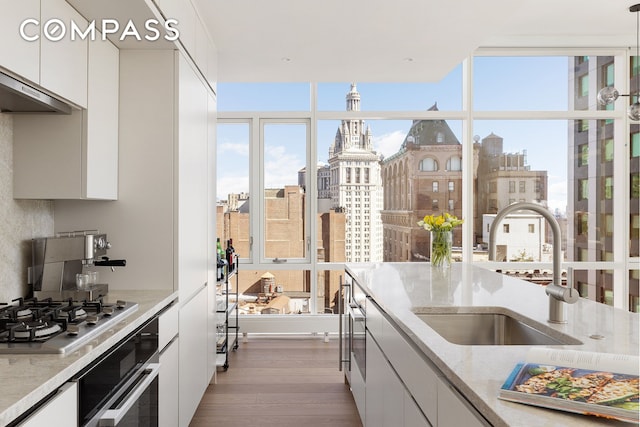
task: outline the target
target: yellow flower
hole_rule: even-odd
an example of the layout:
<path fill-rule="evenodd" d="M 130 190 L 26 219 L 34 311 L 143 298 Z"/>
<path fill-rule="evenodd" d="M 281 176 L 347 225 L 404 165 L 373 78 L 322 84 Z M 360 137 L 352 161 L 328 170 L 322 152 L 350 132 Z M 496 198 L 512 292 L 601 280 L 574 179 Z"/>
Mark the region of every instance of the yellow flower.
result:
<path fill-rule="evenodd" d="M 436 230 L 450 230 L 455 227 L 463 223 L 463 219 L 459 219 L 455 216 L 445 212 L 445 213 L 434 217 L 433 215 L 426 215 L 420 222 L 419 220 L 417 224 L 422 227 L 427 231 Z"/>

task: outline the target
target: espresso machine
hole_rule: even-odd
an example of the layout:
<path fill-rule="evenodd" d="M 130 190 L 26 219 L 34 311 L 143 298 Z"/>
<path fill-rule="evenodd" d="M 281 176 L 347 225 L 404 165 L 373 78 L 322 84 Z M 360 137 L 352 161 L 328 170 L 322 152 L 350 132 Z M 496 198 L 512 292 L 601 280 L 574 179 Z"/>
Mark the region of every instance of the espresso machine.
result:
<path fill-rule="evenodd" d="M 56 300 L 91 301 L 108 294 L 108 285 L 104 283 L 97 283 L 89 278 L 97 275 L 89 275 L 87 270 L 95 266 L 119 267 L 126 266 L 126 260 L 112 260 L 107 257 L 107 251 L 111 246 L 107 239 L 107 235 L 100 233 L 96 230 L 84 230 L 69 232 L 59 233 L 52 237 L 36 238 L 32 240 L 32 263 L 30 275 L 32 279 L 34 297 L 41 299 L 50 298 Z"/>

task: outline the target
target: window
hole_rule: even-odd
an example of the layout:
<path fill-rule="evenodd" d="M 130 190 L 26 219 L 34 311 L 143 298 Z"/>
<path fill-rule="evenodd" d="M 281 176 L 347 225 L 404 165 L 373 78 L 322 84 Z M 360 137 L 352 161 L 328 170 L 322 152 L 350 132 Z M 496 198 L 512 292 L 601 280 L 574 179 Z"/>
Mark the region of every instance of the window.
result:
<path fill-rule="evenodd" d="M 584 97 L 588 96 L 589 92 L 589 75 L 588 74 L 581 76 L 578 80 L 578 92 L 579 96 Z"/>
<path fill-rule="evenodd" d="M 612 161 L 613 160 L 614 150 L 614 145 L 613 140 L 612 138 L 608 138 L 603 141 L 603 151 L 602 158 L 603 156 L 603 161 L 608 162 Z"/>
<path fill-rule="evenodd" d="M 640 133 L 636 132 L 631 135 L 631 156 L 632 158 L 636 157 L 640 157 Z"/>
<path fill-rule="evenodd" d="M 422 171 L 437 171 L 438 169 L 438 165 L 436 160 L 432 158 L 428 157 L 427 157 L 420 162 L 419 166 L 419 170 Z"/>
<path fill-rule="evenodd" d="M 576 224 L 577 228 L 576 229 L 577 235 L 582 236 L 587 236 L 588 234 L 588 213 L 583 212 L 579 212 L 578 214 L 577 212 Z"/>
<path fill-rule="evenodd" d="M 528 224 L 528 232 L 531 233 L 535 233 L 535 224 Z"/>
<path fill-rule="evenodd" d="M 432 192 L 437 193 L 439 188 L 439 184 L 438 181 L 433 181 L 432 184 Z"/>
<path fill-rule="evenodd" d="M 583 144 L 578 146 L 579 155 L 578 156 L 578 166 L 584 166 L 588 165 L 589 152 L 589 148 L 588 144 Z"/>
<path fill-rule="evenodd" d="M 461 171 L 462 169 L 462 159 L 458 156 L 452 156 L 447 160 L 446 169 L 446 170 L 451 171 Z"/>
<path fill-rule="evenodd" d="M 510 231 L 510 225 L 508 224 L 503 224 L 503 233 L 509 233 Z"/>
<path fill-rule="evenodd" d="M 344 206 L 342 232 L 347 238 L 342 248 L 362 260 L 367 252 L 355 238 L 358 233 L 372 240 L 385 233 L 385 252 L 404 253 L 410 261 L 415 250 L 413 237 L 401 244 L 410 233 L 403 228 L 394 239 L 388 223 L 400 218 L 362 217 L 367 210 L 376 211 L 376 200 L 383 195 L 385 210 L 437 214 L 442 209 L 468 208 L 474 217 L 466 219 L 457 244 L 484 245 L 481 215 L 498 211 L 510 201 L 523 200 L 543 204 L 566 220 L 568 233 L 564 233 L 563 250 L 567 261 L 599 262 L 611 253 L 628 255 L 639 252 L 635 240 L 640 229 L 636 206 L 640 190 L 636 163 L 640 155 L 640 138 L 637 124 L 630 124 L 631 134 L 617 134 L 623 112 L 605 115 L 595 100 L 597 88 L 613 84 L 613 57 L 590 56 L 587 64 L 578 65 L 587 57 L 564 57 L 555 50 L 548 56 L 493 56 L 472 57 L 471 82 L 460 66 L 439 84 L 358 84 L 363 111 L 374 111 L 365 122 L 349 114 L 347 121 L 360 131 L 371 127 L 373 148 L 384 156 L 381 166 L 398 159 L 395 168 L 384 171 L 353 157 L 322 175 L 310 161 L 327 163 L 342 122 L 338 113 L 345 110 L 344 97 L 350 83 L 291 84 L 293 91 L 277 90 L 282 98 L 301 95 L 302 102 L 278 99 L 275 95 L 250 98 L 254 85 L 248 85 L 244 95 L 235 89 L 243 84 L 219 84 L 218 118 L 236 120 L 260 116 L 260 111 L 296 112 L 295 117 L 307 117 L 316 135 L 304 142 L 314 153 L 294 149 L 294 154 L 303 158 L 293 175 L 287 172 L 287 184 L 307 183 L 301 196 L 318 195 L 319 199 L 301 204 L 300 223 L 310 241 L 296 241 L 301 247 L 295 248 L 313 262 L 325 261 L 331 251 L 322 243 L 321 206 Z M 276 203 L 261 186 L 268 178 L 262 167 L 274 174 L 279 168 L 263 164 L 278 146 L 275 138 L 264 141 L 272 151 L 248 144 L 245 158 L 246 191 L 253 199 L 245 199 L 247 213 L 251 201 L 254 219 L 238 226 L 251 231 L 256 255 L 244 262 L 263 262 L 263 233 L 276 231 L 278 217 L 263 224 L 263 215 L 268 203 Z M 313 264 L 303 269 L 310 273 L 306 285 L 320 313 L 320 295 L 328 299 L 337 288 L 328 285 L 337 271 L 324 271 L 325 266 Z M 218 199 L 224 202 L 236 178 L 228 167 L 235 156 L 231 151 L 219 154 Z M 619 203 L 632 204 L 626 218 L 615 218 L 629 234 L 630 244 L 613 248 L 608 234 Z M 590 276 L 575 279 L 588 284 L 593 295 L 602 283 L 589 264 L 582 267 Z M 385 192 L 372 192 L 371 202 L 364 200 L 364 192 L 381 179 Z M 533 237 L 526 220 L 522 231 L 514 221 L 514 235 Z M 260 126 L 246 126 L 248 139 L 258 142 Z M 618 190 L 632 198 L 621 201 L 612 199 L 614 178 Z M 436 179 L 446 184 L 447 194 L 439 196 L 432 184 Z M 346 211 L 361 216 L 362 230 L 355 228 L 356 220 L 346 221 Z M 616 70 L 626 80 L 639 63 L 634 58 L 632 69 Z M 437 100 L 439 111 L 433 114 L 424 100 Z M 453 132 L 431 128 L 431 123 L 448 124 Z M 232 147 L 218 133 L 218 150 Z M 400 148 L 411 130 L 415 145 Z M 458 171 L 468 164 L 474 169 L 467 174 L 439 173 Z M 616 63 L 625 63 L 627 52 L 616 51 Z M 615 290 L 635 289 L 632 284 L 614 283 Z M 463 84 L 473 90 L 472 97 L 462 99 Z M 630 264 L 617 262 L 614 269 L 618 274 Z M 279 152 L 281 170 L 285 164 L 287 150 Z M 613 163 L 631 166 L 623 172 L 613 169 Z M 308 256 L 308 248 L 317 248 L 324 255 Z M 495 97 L 496 93 L 519 93 L 519 97 Z M 218 224 L 218 230 L 236 226 L 232 217 L 230 224 Z M 302 266 L 289 261 L 286 267 L 302 271 Z M 539 91 L 549 83 L 556 88 L 552 91 Z M 452 138 L 458 138 L 462 149 L 457 151 Z M 361 138 L 356 142 L 344 141 L 352 145 L 367 143 Z M 275 105 L 283 101 L 284 106 L 265 105 L 269 98 Z M 430 155 L 424 144 L 435 145 Z M 481 139 L 468 140 L 470 135 L 481 135 Z M 629 148 L 632 160 L 618 158 L 627 155 Z M 469 152 L 474 154 L 472 159 L 461 158 Z M 385 147 L 392 135 L 397 141 Z M 331 199 L 338 188 L 344 193 Z M 547 244 L 547 236 L 536 228 Z M 590 167 L 577 171 L 578 164 Z M 629 87 L 624 80 L 616 86 Z M 383 120 L 386 111 L 395 112 Z M 630 147 L 623 145 L 630 135 Z M 593 235 L 587 236 L 589 224 Z M 580 110 L 590 111 L 582 117 Z M 257 271 L 266 266 L 254 266 Z"/>
<path fill-rule="evenodd" d="M 609 200 L 613 198 L 613 177 L 609 176 L 604 178 L 604 197 Z"/>
<path fill-rule="evenodd" d="M 579 179 L 578 182 L 578 200 L 587 200 L 589 197 L 589 183 L 588 179 Z"/>

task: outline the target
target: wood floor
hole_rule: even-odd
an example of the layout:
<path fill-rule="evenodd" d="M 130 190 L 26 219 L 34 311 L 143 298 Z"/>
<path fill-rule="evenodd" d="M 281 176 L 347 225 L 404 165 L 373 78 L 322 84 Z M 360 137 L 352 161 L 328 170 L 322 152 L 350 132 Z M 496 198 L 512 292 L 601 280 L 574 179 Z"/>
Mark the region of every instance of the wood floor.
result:
<path fill-rule="evenodd" d="M 350 390 L 344 381 L 344 374 L 338 370 L 338 340 L 332 337 L 326 344 L 322 336 L 268 337 L 250 335 L 247 342 L 241 342 L 239 348 L 229 355 L 229 368 L 226 372 L 218 371 L 217 383 L 209 386 L 189 427 L 216 426 L 232 427 L 241 426 L 313 427 L 318 426 L 347 427 L 362 427 Z"/>

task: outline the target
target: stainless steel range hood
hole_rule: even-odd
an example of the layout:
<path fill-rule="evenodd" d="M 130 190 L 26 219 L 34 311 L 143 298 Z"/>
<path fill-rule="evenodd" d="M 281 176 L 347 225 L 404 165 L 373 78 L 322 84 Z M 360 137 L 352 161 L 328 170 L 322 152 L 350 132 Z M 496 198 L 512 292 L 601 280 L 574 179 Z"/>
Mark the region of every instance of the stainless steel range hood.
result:
<path fill-rule="evenodd" d="M 47 113 L 70 114 L 72 110 L 71 106 L 51 96 L 4 73 L 0 72 L 0 112 L 5 113 Z"/>

